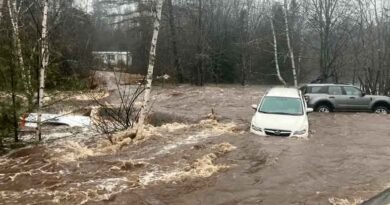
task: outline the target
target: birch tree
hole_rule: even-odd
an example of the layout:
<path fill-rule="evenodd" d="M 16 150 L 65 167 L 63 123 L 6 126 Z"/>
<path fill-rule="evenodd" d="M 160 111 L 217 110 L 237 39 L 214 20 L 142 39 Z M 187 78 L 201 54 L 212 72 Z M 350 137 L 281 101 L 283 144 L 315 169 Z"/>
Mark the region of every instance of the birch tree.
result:
<path fill-rule="evenodd" d="M 138 138 L 142 138 L 143 136 L 145 117 L 146 117 L 150 99 L 151 87 L 152 89 L 153 72 L 155 64 L 156 56 L 156 50 L 159 33 L 163 2 L 165 0 L 157 0 L 156 5 L 156 7 L 154 11 L 154 19 L 153 36 L 151 42 L 151 46 L 149 54 L 149 60 L 147 73 L 146 80 L 146 84 L 143 103 L 141 107 L 140 116 L 139 116 L 137 132 L 136 137 Z"/>
<path fill-rule="evenodd" d="M 280 70 L 278 56 L 278 48 L 276 34 L 274 25 L 273 20 L 271 17 L 270 20 L 271 27 L 273 38 L 274 56 L 275 67 L 278 79 L 279 79 L 279 81 L 285 85 L 287 85 L 286 81 L 285 81 L 281 75 Z"/>
<path fill-rule="evenodd" d="M 41 59 L 42 59 L 40 71 L 39 76 L 39 86 L 38 101 L 37 122 L 37 135 L 40 142 L 41 140 L 41 124 L 42 126 L 41 117 L 42 115 L 41 110 L 43 103 L 44 92 L 45 84 L 45 72 L 47 68 L 49 60 L 48 35 L 48 0 L 43 0 L 43 5 L 44 5 L 43 9 L 42 22 L 41 43 Z"/>
<path fill-rule="evenodd" d="M 3 15 L 3 6 L 4 0 L 0 0 L 0 22 L 1 22 Z"/>
<path fill-rule="evenodd" d="M 20 26 L 21 28 L 19 21 L 20 21 L 20 17 L 22 14 L 22 5 L 24 1 L 17 2 L 17 0 L 8 0 L 8 6 L 9 14 L 13 31 L 13 42 L 15 49 L 15 56 L 17 57 L 18 61 L 18 65 L 21 71 L 22 79 L 24 86 L 25 90 L 30 94 L 31 94 L 31 78 L 29 70 L 25 69 L 25 65 L 23 56 L 22 51 L 22 45 L 20 37 Z"/>
<path fill-rule="evenodd" d="M 284 11 L 285 25 L 287 44 L 289 52 L 289 56 L 291 61 L 292 70 L 294 82 L 294 86 L 297 87 L 298 87 L 297 75 L 295 63 L 294 54 L 293 47 L 292 49 L 290 35 L 289 31 L 288 14 L 288 7 L 287 0 L 284 0 Z"/>

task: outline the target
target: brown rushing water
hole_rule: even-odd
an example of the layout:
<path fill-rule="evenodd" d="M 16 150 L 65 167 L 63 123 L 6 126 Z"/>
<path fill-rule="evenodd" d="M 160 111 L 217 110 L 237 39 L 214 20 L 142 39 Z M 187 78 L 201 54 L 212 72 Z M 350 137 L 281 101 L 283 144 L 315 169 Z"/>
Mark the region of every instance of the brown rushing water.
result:
<path fill-rule="evenodd" d="M 115 148 L 107 149 L 106 140 L 98 137 L 92 137 L 89 131 L 71 132 L 67 128 L 63 130 L 65 138 L 60 138 L 49 143 L 18 150 L 0 158 L 0 204 L 188 204 L 329 204 L 328 199 L 332 197 L 366 199 L 383 190 L 390 182 L 390 117 L 366 113 L 358 113 L 310 114 L 311 134 L 310 139 L 302 140 L 271 137 L 260 137 L 247 132 L 248 124 L 253 113 L 249 105 L 257 102 L 264 91 L 262 87 L 238 87 L 230 86 L 197 88 L 188 86 L 182 86 L 177 88 L 167 88 L 154 90 L 156 99 L 154 104 L 155 118 L 163 116 L 164 120 L 159 119 L 157 124 L 169 123 L 161 127 L 148 127 L 148 140 L 136 145 L 130 145 L 117 152 Z M 208 114 L 213 107 L 221 122 L 207 121 L 197 123 Z M 184 121 L 192 124 L 178 124 L 173 121 Z"/>

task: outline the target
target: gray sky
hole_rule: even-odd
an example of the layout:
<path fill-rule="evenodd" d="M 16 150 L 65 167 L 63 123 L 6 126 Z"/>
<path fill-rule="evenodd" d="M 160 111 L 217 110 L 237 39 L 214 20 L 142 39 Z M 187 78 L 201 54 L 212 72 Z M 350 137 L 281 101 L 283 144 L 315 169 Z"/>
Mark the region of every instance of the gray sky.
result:
<path fill-rule="evenodd" d="M 93 11 L 92 6 L 92 1 L 94 0 L 75 0 L 74 3 L 75 7 L 81 8 L 83 10 L 89 12 L 87 13 L 91 13 Z"/>

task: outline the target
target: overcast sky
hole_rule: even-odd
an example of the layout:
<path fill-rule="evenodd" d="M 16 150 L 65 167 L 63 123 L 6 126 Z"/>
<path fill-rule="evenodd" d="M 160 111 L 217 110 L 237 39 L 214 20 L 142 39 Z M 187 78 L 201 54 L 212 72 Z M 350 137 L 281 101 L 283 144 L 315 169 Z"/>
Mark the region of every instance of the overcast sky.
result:
<path fill-rule="evenodd" d="M 75 0 L 74 3 L 75 6 L 82 9 L 83 10 L 88 12 L 89 13 L 93 11 L 92 5 L 92 1 L 94 0 Z"/>

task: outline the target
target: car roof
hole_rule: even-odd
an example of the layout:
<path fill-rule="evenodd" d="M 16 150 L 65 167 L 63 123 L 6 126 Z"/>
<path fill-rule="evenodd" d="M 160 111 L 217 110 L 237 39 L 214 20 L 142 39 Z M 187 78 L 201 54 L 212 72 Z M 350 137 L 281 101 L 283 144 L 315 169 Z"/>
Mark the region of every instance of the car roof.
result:
<path fill-rule="evenodd" d="M 307 84 L 304 86 L 354 86 L 351 84 L 333 84 L 330 83 L 326 84 Z"/>
<path fill-rule="evenodd" d="M 276 87 L 275 88 L 271 88 L 266 94 L 265 96 L 282 97 L 300 98 L 300 94 L 298 89 L 296 88 L 277 87 Z"/>

